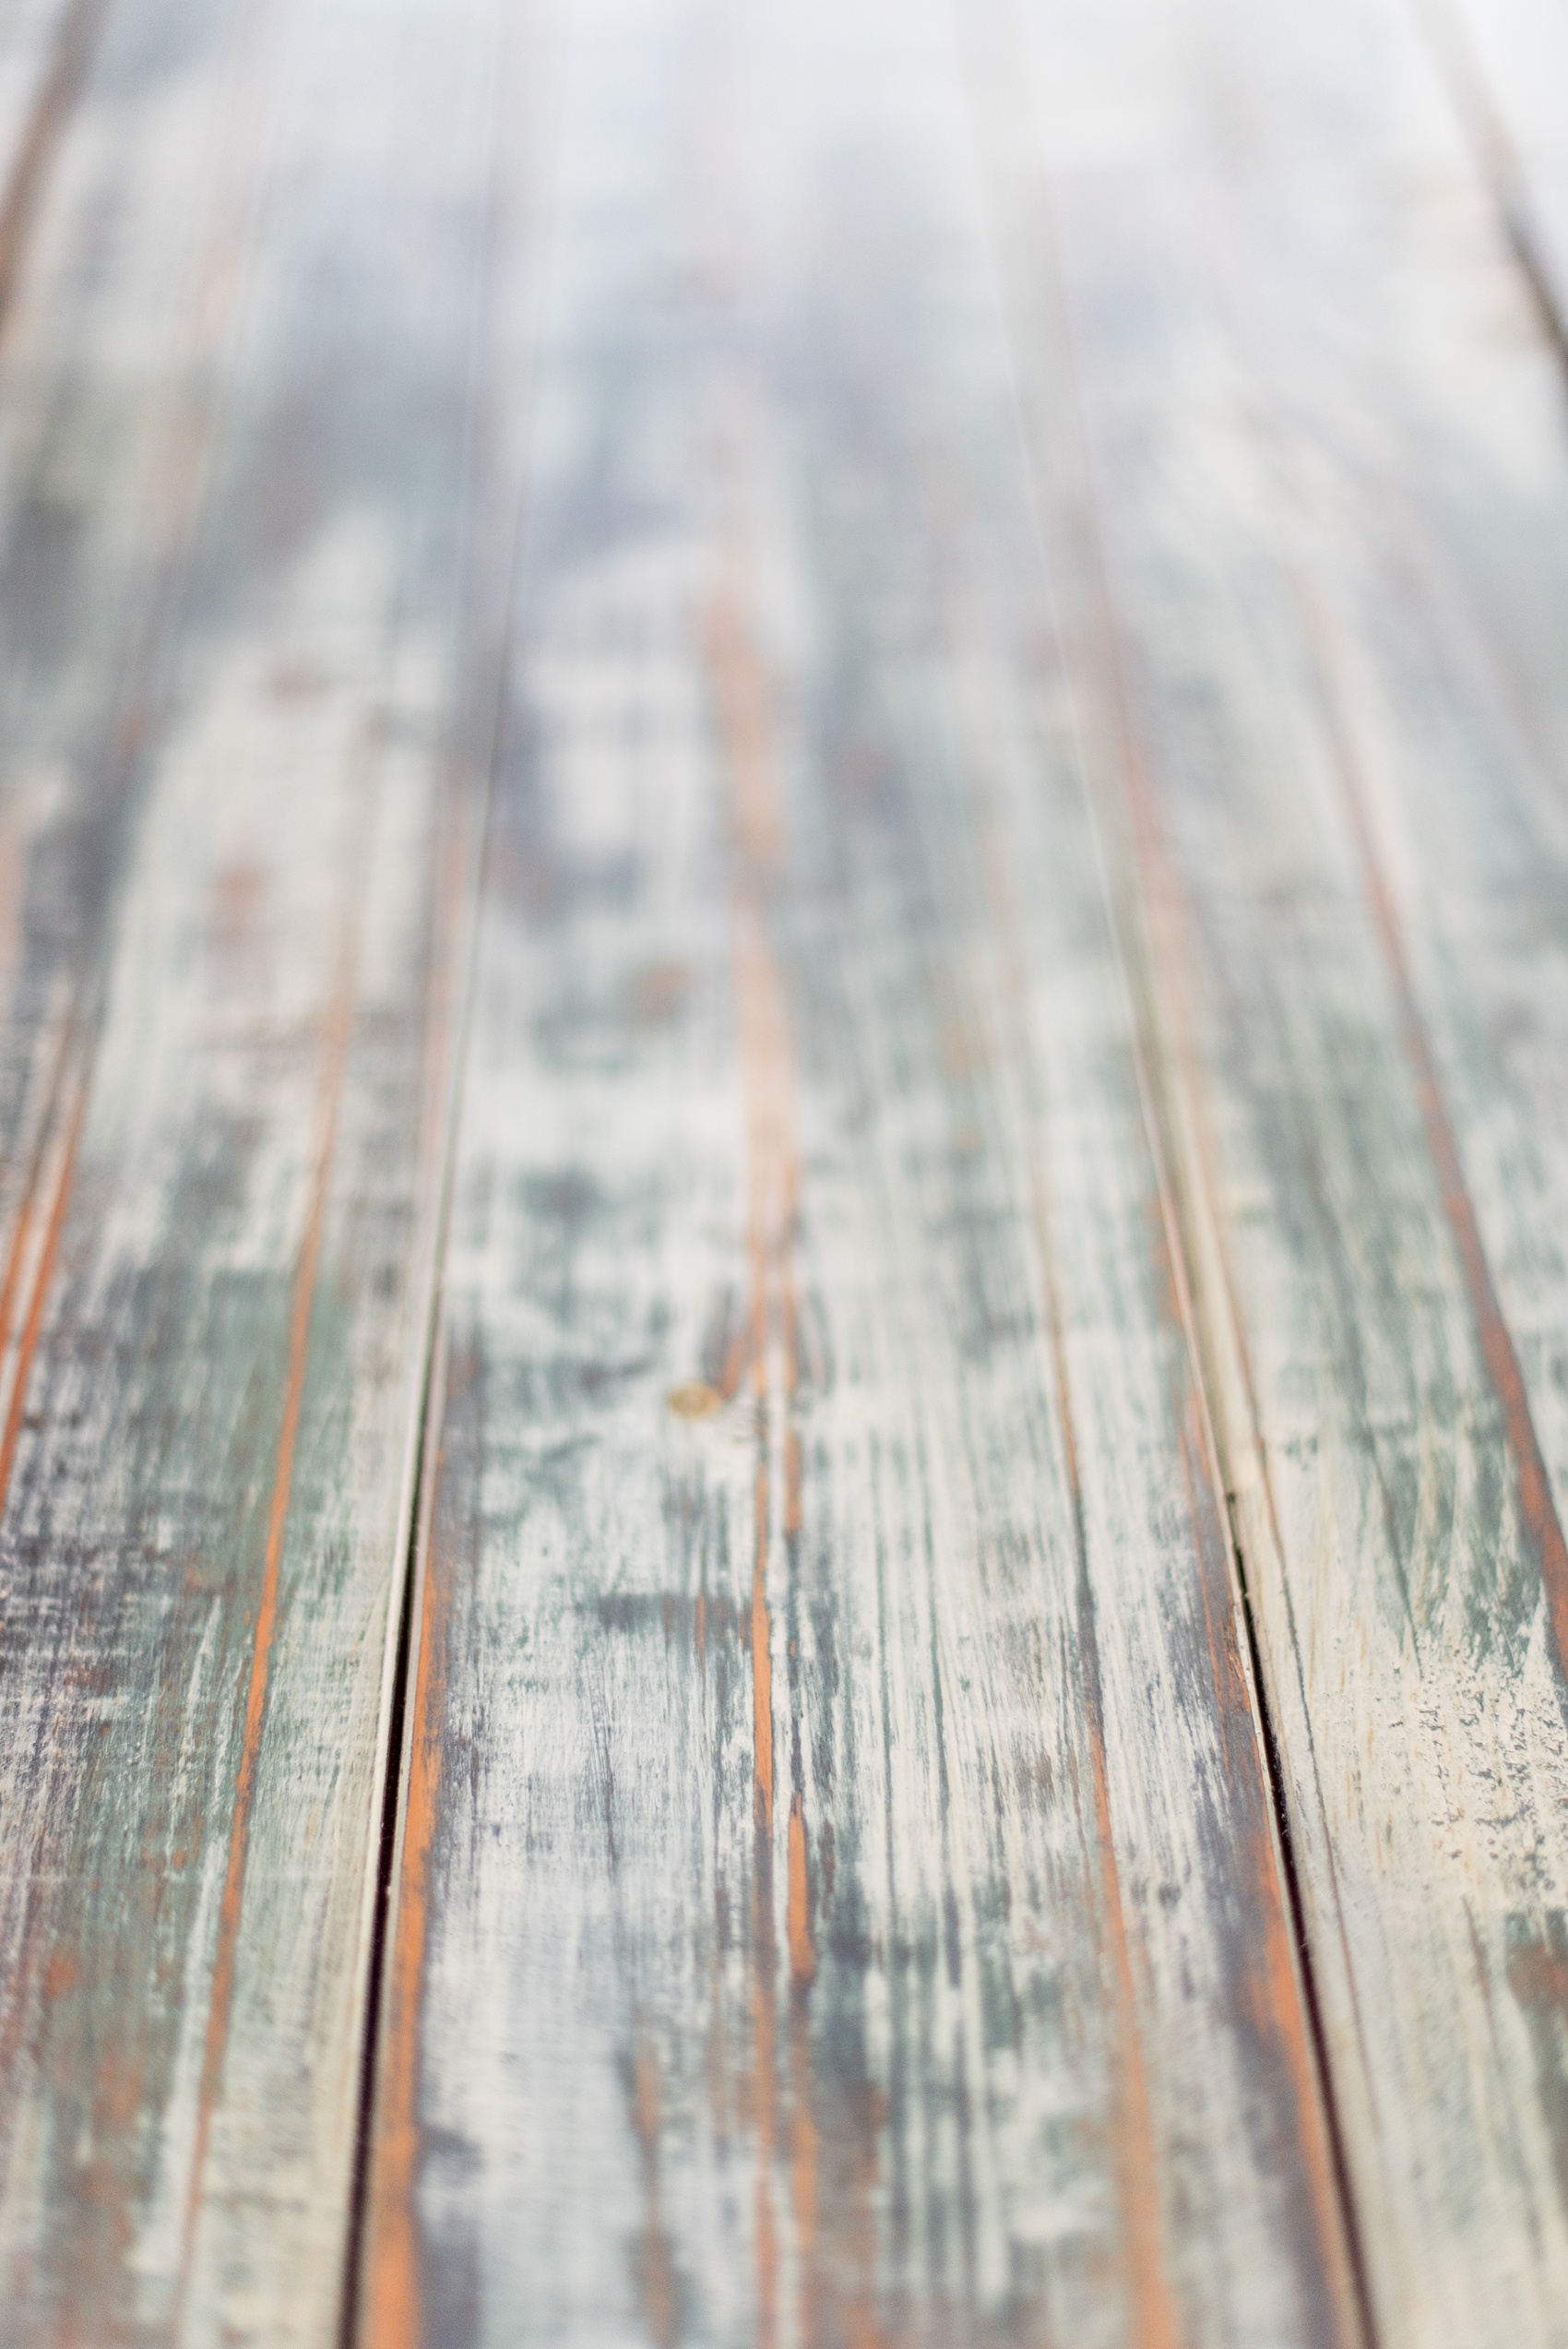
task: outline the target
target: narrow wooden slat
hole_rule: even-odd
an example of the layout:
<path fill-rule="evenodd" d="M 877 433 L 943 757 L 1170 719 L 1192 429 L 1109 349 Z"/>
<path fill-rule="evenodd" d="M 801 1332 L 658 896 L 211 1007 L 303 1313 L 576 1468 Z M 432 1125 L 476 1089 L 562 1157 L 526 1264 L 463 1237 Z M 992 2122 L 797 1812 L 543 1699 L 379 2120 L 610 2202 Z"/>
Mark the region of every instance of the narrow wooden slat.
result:
<path fill-rule="evenodd" d="M 146 5 L 113 17 L 30 243 L 0 371 L 0 592 L 7 615 L 6 769 L 14 903 L 4 1105 L 9 1223 L 0 1352 L 0 2251 L 8 2337 L 22 2341 L 332 2341 L 339 2320 L 398 1576 L 406 1545 L 446 1120 L 445 1061 L 490 745 L 528 306 L 518 296 L 538 143 L 523 73 L 531 20 L 499 7 L 240 0 L 220 12 Z"/>
<path fill-rule="evenodd" d="M 160 691 L 167 605 L 186 557 L 211 425 L 211 389 L 233 320 L 222 264 L 252 204 L 268 88 L 264 13 L 219 11 L 203 30 L 149 20 L 119 29 L 68 137 L 56 140 L 54 200 L 39 209 L 40 173 L 14 209 L 25 235 L 11 255 L 0 380 L 0 626 L 5 792 L 0 809 L 0 1228 L 8 1276 L 0 1286 L 0 1328 L 13 1335 L 17 1286 L 35 1215 L 45 1133 L 57 1103 L 66 1046 L 100 964 L 119 862 L 117 841 L 152 698 Z M 138 52 L 163 40 L 162 73 L 137 73 Z M 104 220 L 117 223 L 111 260 L 102 255 Z M 255 88 L 256 112 L 244 107 L 244 84 Z"/>
<path fill-rule="evenodd" d="M 1399 12 L 1359 0 L 1281 19 L 1252 6 L 1083 12 L 1044 0 L 979 44 L 982 112 L 1003 156 L 997 212 L 1046 530 L 1078 660 L 1086 742 L 1146 944 L 1145 1015 L 1168 1070 L 1162 1110 L 1285 1779 L 1314 1972 L 1380 2340 L 1399 2344 L 1559 2343 L 1568 2286 L 1568 2143 L 1563 2135 L 1565 1669 L 1568 1294 L 1558 1240 L 1568 1194 L 1565 1097 L 1563 534 L 1568 479 L 1558 365 L 1432 64 Z"/>
<path fill-rule="evenodd" d="M 442 1323 L 362 2297 L 365 2342 L 788 2342 L 1350 2343 L 1358 2332 L 1183 1291 L 1030 512 L 948 18 L 939 8 L 808 6 L 778 13 L 588 0 L 574 13 L 556 255 L 511 716 L 481 923 Z"/>

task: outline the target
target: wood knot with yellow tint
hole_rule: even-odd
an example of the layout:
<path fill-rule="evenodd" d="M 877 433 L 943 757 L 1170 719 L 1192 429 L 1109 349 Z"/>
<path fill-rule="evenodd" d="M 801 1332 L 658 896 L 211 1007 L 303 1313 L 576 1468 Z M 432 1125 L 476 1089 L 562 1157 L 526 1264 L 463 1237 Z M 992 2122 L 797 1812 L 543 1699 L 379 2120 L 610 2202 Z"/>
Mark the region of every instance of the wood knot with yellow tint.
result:
<path fill-rule="evenodd" d="M 670 1390 L 666 1398 L 668 1408 L 681 1417 L 695 1420 L 707 1418 L 721 1409 L 724 1398 L 717 1389 L 702 1381 L 690 1381 L 677 1385 Z"/>

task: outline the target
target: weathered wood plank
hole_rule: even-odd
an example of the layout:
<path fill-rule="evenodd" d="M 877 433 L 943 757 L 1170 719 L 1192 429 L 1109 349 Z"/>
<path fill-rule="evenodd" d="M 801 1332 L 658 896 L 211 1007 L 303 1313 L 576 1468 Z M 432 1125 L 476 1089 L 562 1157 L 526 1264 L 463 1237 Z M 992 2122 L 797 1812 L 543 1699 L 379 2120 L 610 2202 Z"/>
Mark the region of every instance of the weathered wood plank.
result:
<path fill-rule="evenodd" d="M 804 6 L 783 13 L 595 0 L 575 11 L 558 230 L 512 714 L 485 898 L 446 1270 L 363 2294 L 365 2342 L 1350 2342 L 1357 2331 L 1232 1589 L 1229 1539 L 1058 645 L 1039 564 L 948 19 L 939 8 Z"/>
<path fill-rule="evenodd" d="M 0 323 L 26 255 L 29 235 L 101 25 L 105 0 L 9 0 L 0 10 Z"/>
<path fill-rule="evenodd" d="M 1530 0 L 1422 0 L 1420 18 L 1469 131 L 1515 251 L 1535 287 L 1548 330 L 1568 361 L 1568 31 L 1559 9 Z"/>
<path fill-rule="evenodd" d="M 1381 2340 L 1393 2343 L 1562 2343 L 1568 2298 L 1568 2203 L 1561 2072 L 1568 1780 L 1563 1663 L 1568 1291 L 1557 1240 L 1568 1195 L 1564 1092 L 1563 522 L 1568 483 L 1558 369 L 1451 109 L 1407 19 L 1367 0 L 1281 18 L 1248 6 L 1072 12 L 1050 0 L 996 31 L 978 71 L 1003 182 L 998 211 L 1047 529 L 1083 684 L 1085 733 L 1112 830 L 1145 910 L 1148 1018 L 1170 1069 L 1162 1122 L 1178 1177 L 1220 1435 L 1290 1796 L 1293 1841 Z"/>
<path fill-rule="evenodd" d="M 222 10 L 203 28 L 153 12 L 117 30 L 70 137 L 57 147 L 54 198 L 40 212 L 38 175 L 16 223 L 29 232 L 12 256 L 0 376 L 0 608 L 6 790 L 0 806 L 0 1232 L 13 1265 L 70 1035 L 100 965 L 119 860 L 118 841 L 148 711 L 161 687 L 166 611 L 185 561 L 211 423 L 211 388 L 233 318 L 221 266 L 252 202 L 268 81 L 244 18 Z M 242 80 L 254 83 L 258 114 L 240 103 Z"/>
<path fill-rule="evenodd" d="M 100 2342 L 333 2340 L 340 2307 L 398 1580 L 409 1513 L 446 1125 L 444 1062 L 475 875 L 475 827 L 487 768 L 526 310 L 515 276 L 528 218 L 506 221 L 543 153 L 519 75 L 530 22 L 500 7 L 239 0 L 221 11 L 145 5 L 112 18 L 18 280 L 0 380 L 0 590 L 8 618 L 5 774 L 14 879 L 4 1114 L 9 1224 L 0 1304 L 0 2250 L 8 2339 Z"/>

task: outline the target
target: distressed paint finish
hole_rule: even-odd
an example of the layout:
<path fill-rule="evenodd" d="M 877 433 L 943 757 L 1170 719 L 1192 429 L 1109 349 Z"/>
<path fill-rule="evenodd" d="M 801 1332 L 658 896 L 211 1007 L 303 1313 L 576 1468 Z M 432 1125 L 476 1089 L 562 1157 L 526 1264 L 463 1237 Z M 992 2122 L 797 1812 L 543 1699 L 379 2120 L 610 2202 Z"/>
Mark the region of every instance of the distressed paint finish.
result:
<path fill-rule="evenodd" d="M 1384 2349 L 1568 2342 L 1568 495 L 1560 367 L 1559 29 L 1529 0 L 1339 0 L 1287 19 L 1253 0 L 853 0 L 760 19 L 731 0 L 582 0 L 571 10 L 561 240 L 460 1099 L 456 1090 L 510 581 L 556 74 L 547 11 L 364 0 L 0 8 L 0 2290 L 19 2342 L 327 2341 L 347 2262 L 400 1571 L 418 1486 L 422 1509 L 357 2322 L 364 2342 L 1354 2343 L 1363 2287 Z M 1243 1555 L 1334 2095 L 1322 2105 L 1232 1573 Z"/>
<path fill-rule="evenodd" d="M 1049 0 L 994 30 L 976 75 L 998 155 L 998 228 L 1041 491 L 1099 793 L 1142 936 L 1146 1024 L 1162 1039 L 1163 1101 L 1222 1446 L 1283 1759 L 1313 1964 L 1380 2337 L 1391 2344 L 1558 2343 L 1568 2338 L 1568 2152 L 1563 2097 L 1568 1472 L 1565 1078 L 1564 465 L 1558 364 L 1431 62 L 1403 17 L 1363 0 L 1291 19 L 1252 6 L 1072 11 Z"/>
<path fill-rule="evenodd" d="M 362 2303 L 365 2342 L 1102 2343 L 1348 2343 L 1358 2337 L 1180 1268 L 1077 752 L 1073 698 L 1039 567 L 948 18 L 927 9 L 592 6 L 574 12 L 555 257 L 512 698 L 483 903 L 445 1281 Z"/>
<path fill-rule="evenodd" d="M 5 767 L 9 929 L 3 1037 L 6 1257 L 0 1282 L 0 2266 L 8 2340 L 330 2342 L 339 2322 L 397 1591 L 406 1540 L 448 1114 L 447 1042 L 467 948 L 523 401 L 533 113 L 520 95 L 532 20 L 499 7 L 240 0 L 220 11 L 147 5 L 111 18 L 28 242 L 0 375 L 0 601 L 8 621 Z"/>

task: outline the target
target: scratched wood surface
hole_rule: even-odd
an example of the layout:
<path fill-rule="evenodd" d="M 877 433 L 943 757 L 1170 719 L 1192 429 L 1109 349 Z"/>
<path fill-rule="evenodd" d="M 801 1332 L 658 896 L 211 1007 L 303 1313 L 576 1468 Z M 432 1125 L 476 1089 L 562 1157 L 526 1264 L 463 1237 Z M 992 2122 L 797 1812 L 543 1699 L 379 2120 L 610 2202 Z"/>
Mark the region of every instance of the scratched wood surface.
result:
<path fill-rule="evenodd" d="M 1291 18 L 1251 6 L 1077 11 L 1043 0 L 978 43 L 1006 270 L 1042 491 L 1108 826 L 1141 900 L 1148 1019 L 1164 1038 L 1162 1118 L 1182 1197 L 1210 1383 L 1283 1760 L 1316 1984 L 1379 2339 L 1395 2343 L 1551 2343 L 1568 2339 L 1568 2154 L 1563 2097 L 1568 1942 L 1564 1336 L 1564 793 L 1565 451 L 1560 369 L 1452 91 L 1408 17 L 1362 0 Z"/>
<path fill-rule="evenodd" d="M 1544 0 L 0 0 L 0 2339 L 27 2343 L 1087 2343 L 1568 2349 L 1568 601 L 1563 27 Z"/>
<path fill-rule="evenodd" d="M 496 593 L 513 474 L 502 410 L 519 406 L 529 111 L 515 88 L 529 18 L 493 6 L 139 2 L 110 12 L 89 54 L 78 16 L 13 150 L 35 150 L 0 350 L 0 628 L 5 647 L 0 832 L 0 2330 L 10 2342 L 328 2342 L 339 2327 L 359 2094 L 382 1772 L 445 1133 L 445 1038 L 458 985 L 495 692 Z"/>
<path fill-rule="evenodd" d="M 573 12 L 535 468 L 455 1173 L 362 2309 L 365 2342 L 1349 2343 L 1356 2319 L 1181 1277 L 1029 502 L 950 17 L 939 7 L 809 6 L 782 14 L 595 0 Z"/>

